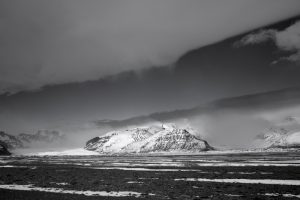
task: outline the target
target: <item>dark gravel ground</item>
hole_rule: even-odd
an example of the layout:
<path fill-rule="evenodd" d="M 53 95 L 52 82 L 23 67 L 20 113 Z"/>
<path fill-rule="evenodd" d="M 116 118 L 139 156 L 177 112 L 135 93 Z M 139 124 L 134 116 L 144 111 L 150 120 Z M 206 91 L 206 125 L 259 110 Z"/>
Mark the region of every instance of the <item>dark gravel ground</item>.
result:
<path fill-rule="evenodd" d="M 133 197 L 110 197 L 88 196 L 73 194 L 66 194 L 32 191 L 23 191 L 0 189 L 0 200 L 12 199 L 25 200 L 44 199 L 48 200 L 57 199 L 115 199 L 121 200 L 126 199 L 218 199 L 297 199 L 296 197 L 270 196 L 263 195 L 269 193 L 289 194 L 300 195 L 300 186 L 282 185 L 250 184 L 183 181 L 176 181 L 173 179 L 184 178 L 197 178 L 220 179 L 226 178 L 233 179 L 263 179 L 300 180 L 300 166 L 270 166 L 226 167 L 203 167 L 189 164 L 182 167 L 166 166 L 161 167 L 157 166 L 147 167 L 147 169 L 180 169 L 187 170 L 191 169 L 199 171 L 143 171 L 129 170 L 107 169 L 94 169 L 85 166 L 75 165 L 73 161 L 70 161 L 66 158 L 65 164 L 43 162 L 39 159 L 29 162 L 24 162 L 24 158 L 17 161 L 15 157 L 10 163 L 5 163 L 5 165 L 21 166 L 23 167 L 0 167 L 0 185 L 7 184 L 15 184 L 22 185 L 31 184 L 38 187 L 53 188 L 62 188 L 68 190 L 115 191 L 131 191 L 143 193 L 139 198 Z M 61 185 L 56 183 L 68 183 L 65 185 Z M 154 196 L 148 195 L 151 193 L 156 195 Z"/>

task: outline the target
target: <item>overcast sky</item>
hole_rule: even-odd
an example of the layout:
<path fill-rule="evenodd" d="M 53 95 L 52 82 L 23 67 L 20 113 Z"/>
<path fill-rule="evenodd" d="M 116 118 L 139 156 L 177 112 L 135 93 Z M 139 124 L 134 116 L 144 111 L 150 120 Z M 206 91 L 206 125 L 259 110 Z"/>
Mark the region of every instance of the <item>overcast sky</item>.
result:
<path fill-rule="evenodd" d="M 89 0 L 85 1 L 77 0 L 31 0 L 21 1 L 1 0 L 0 5 L 0 67 L 0 92 L 16 92 L 24 90 L 34 90 L 46 85 L 88 81 L 130 70 L 136 70 L 156 66 L 168 66 L 175 62 L 178 58 L 189 50 L 216 42 L 237 34 L 299 14 L 300 10 L 300 4 L 299 0 L 205 0 L 150 0 Z"/>
<path fill-rule="evenodd" d="M 191 107 L 216 99 L 268 91 L 289 87 L 300 86 L 300 59 L 299 28 L 300 0 L 183 0 L 109 0 L 105 1 L 55 0 L 31 0 L 21 1 L 1 0 L 0 6 L 0 129 L 13 133 L 30 132 L 45 128 L 54 129 L 64 126 L 78 124 L 99 119 L 124 119 L 133 116 Z"/>

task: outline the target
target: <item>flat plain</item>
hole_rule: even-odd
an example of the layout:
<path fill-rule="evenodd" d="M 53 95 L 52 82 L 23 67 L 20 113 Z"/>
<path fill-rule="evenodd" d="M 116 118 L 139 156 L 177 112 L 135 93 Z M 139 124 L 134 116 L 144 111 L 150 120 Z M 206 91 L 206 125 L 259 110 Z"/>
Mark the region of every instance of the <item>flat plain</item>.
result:
<path fill-rule="evenodd" d="M 129 199 L 248 199 L 300 199 L 300 152 L 271 152 L 265 153 L 260 152 L 256 153 L 231 153 L 225 154 L 175 155 L 131 156 L 18 156 L 0 157 L 0 200 L 13 199 L 27 200 L 40 199 Z"/>

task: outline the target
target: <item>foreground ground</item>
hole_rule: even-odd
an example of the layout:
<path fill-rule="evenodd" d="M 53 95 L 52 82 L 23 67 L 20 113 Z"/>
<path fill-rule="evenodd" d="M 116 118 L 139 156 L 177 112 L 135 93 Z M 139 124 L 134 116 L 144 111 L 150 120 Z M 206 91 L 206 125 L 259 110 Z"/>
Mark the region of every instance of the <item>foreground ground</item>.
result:
<path fill-rule="evenodd" d="M 300 153 L 251 153 L 249 154 L 203 155 L 178 156 L 116 157 L 90 156 L 78 156 L 24 157 L 20 156 L 14 157 L 0 157 L 0 199 L 20 199 L 24 200 L 43 199 L 167 199 L 284 199 L 300 199 Z"/>

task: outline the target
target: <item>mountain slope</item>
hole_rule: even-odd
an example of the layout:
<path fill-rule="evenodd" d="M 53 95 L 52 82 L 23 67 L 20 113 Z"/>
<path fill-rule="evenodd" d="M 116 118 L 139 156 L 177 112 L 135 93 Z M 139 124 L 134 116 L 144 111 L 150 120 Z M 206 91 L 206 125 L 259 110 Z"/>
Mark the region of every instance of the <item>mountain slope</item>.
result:
<path fill-rule="evenodd" d="M 7 148 L 5 144 L 0 142 L 0 155 L 11 155 L 11 154 L 7 149 Z"/>
<path fill-rule="evenodd" d="M 22 141 L 17 137 L 6 133 L 2 131 L 0 131 L 0 142 L 5 145 L 8 149 L 13 149 L 20 148 L 24 147 Z"/>
<path fill-rule="evenodd" d="M 300 148 L 300 124 L 298 120 L 298 119 L 289 116 L 282 121 L 275 123 L 275 124 L 258 135 L 256 137 L 252 145 L 255 148 Z"/>
<path fill-rule="evenodd" d="M 145 128 L 136 128 L 128 130 L 122 131 L 116 131 L 110 132 L 102 136 L 97 137 L 90 140 L 86 143 L 85 149 L 95 151 L 102 153 L 140 153 L 163 152 L 174 152 L 172 151 L 180 152 L 184 151 L 191 152 L 204 151 L 213 149 L 206 141 L 198 138 L 190 133 L 185 129 L 179 129 L 174 126 L 168 126 L 164 125 L 160 127 L 158 126 L 152 126 Z"/>

